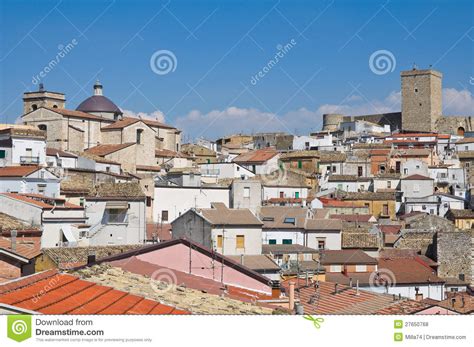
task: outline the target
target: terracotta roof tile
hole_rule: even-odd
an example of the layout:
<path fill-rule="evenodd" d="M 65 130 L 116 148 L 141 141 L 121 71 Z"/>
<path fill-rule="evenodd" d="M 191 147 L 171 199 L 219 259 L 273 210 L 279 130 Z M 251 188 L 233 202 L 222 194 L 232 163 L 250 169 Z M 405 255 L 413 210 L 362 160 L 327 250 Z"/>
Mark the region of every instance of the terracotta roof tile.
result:
<path fill-rule="evenodd" d="M 80 111 L 64 109 L 56 108 L 41 107 L 56 113 L 63 115 L 63 116 L 77 118 L 95 120 L 109 122 L 113 122 L 113 120 L 105 118 L 99 116 L 84 112 Z"/>
<path fill-rule="evenodd" d="M 85 153 L 87 153 L 100 156 L 105 156 L 115 152 L 133 145 L 135 145 L 135 143 L 125 143 L 123 144 L 106 144 L 100 145 L 90 148 L 85 151 Z"/>
<path fill-rule="evenodd" d="M 271 148 L 265 148 L 241 154 L 235 158 L 234 158 L 233 162 L 238 163 L 263 163 L 278 155 L 278 153 L 275 149 Z"/>
<path fill-rule="evenodd" d="M 25 166 L 12 166 L 4 167 L 0 168 L 0 177 L 24 177 L 29 175 L 41 169 L 41 167 L 37 166 L 31 166 L 27 165 Z"/>
<path fill-rule="evenodd" d="M 162 313 L 173 314 L 174 308 L 142 297 L 84 280 L 72 275 L 58 273 L 53 270 L 29 276 L 18 281 L 10 282 L 0 285 L 0 303 L 4 303 L 25 309 L 36 311 L 46 314 L 158 314 Z M 178 310 L 178 314 L 189 313 L 182 310 Z M 37 293 L 42 293 L 39 301 Z"/>

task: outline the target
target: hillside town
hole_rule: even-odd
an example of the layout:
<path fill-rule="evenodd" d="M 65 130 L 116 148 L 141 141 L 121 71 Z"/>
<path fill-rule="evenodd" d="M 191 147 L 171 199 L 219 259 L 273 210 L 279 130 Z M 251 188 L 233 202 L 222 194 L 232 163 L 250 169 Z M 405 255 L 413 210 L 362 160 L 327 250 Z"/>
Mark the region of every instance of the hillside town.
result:
<path fill-rule="evenodd" d="M 474 313 L 474 126 L 469 115 L 443 115 L 441 71 L 413 69 L 401 72 L 401 112 L 365 115 L 323 114 L 321 130 L 303 135 L 280 132 L 229 135 L 218 139 L 199 138 L 184 144 L 181 130 L 155 119 L 127 116 L 109 97 L 99 80 L 92 87 L 92 95 L 74 108 L 67 103 L 66 95 L 43 86 L 23 94 L 23 112 L 17 124 L 0 124 L 0 312 L 5 313 L 79 314 L 428 314 L 454 315 Z"/>

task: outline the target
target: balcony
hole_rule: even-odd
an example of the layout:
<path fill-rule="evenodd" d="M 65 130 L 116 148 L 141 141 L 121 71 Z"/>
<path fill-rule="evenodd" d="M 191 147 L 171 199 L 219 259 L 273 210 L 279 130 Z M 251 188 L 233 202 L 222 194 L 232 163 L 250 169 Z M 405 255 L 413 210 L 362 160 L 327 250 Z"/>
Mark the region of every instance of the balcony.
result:
<path fill-rule="evenodd" d="M 38 165 L 40 161 L 39 156 L 20 156 L 20 164 L 25 165 L 33 164 L 34 165 Z"/>

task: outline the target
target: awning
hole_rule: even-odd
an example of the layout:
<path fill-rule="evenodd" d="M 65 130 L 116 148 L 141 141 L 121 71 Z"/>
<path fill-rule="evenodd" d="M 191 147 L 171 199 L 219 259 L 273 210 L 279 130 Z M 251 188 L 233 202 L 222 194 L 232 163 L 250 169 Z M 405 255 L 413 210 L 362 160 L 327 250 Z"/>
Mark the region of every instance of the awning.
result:
<path fill-rule="evenodd" d="M 69 242 L 76 242 L 76 240 L 71 229 L 71 227 L 70 225 L 66 225 L 62 227 L 61 230 L 65 237 L 68 241 Z"/>
<path fill-rule="evenodd" d="M 106 204 L 105 208 L 108 209 L 128 209 L 128 202 L 124 201 L 107 201 Z"/>

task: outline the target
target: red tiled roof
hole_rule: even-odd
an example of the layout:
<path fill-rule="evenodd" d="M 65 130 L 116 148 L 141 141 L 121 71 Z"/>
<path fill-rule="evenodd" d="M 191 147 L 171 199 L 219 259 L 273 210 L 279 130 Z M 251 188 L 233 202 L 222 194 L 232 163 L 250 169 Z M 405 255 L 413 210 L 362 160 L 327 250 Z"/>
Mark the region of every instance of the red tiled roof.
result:
<path fill-rule="evenodd" d="M 52 148 L 46 148 L 46 155 L 49 156 L 56 156 L 62 157 L 77 158 L 77 156 L 75 154 L 63 151 L 58 149 Z"/>
<path fill-rule="evenodd" d="M 379 225 L 378 227 L 383 233 L 388 234 L 398 234 L 400 231 L 402 226 L 400 225 Z"/>
<path fill-rule="evenodd" d="M 355 201 L 345 201 L 333 199 L 323 198 L 319 198 L 325 208 L 328 207 L 364 207 L 364 203 Z"/>
<path fill-rule="evenodd" d="M 73 275 L 57 273 L 54 269 L 36 274 L 18 280 L 0 285 L 0 302 L 25 309 L 39 312 L 45 314 L 188 314 L 189 312 L 181 310 L 147 299 L 105 286 L 83 280 Z"/>
<path fill-rule="evenodd" d="M 0 177 L 24 177 L 29 175 L 41 169 L 39 166 L 11 166 L 7 167 L 4 167 L 0 168 Z"/>
<path fill-rule="evenodd" d="M 422 259 L 416 258 L 379 258 L 378 270 L 382 272 L 384 268 L 394 273 L 396 284 L 410 284 L 429 283 L 443 283 L 445 281 L 438 277 L 430 267 Z"/>
<path fill-rule="evenodd" d="M 178 152 L 166 149 L 155 150 L 155 157 L 175 158 L 192 158 L 192 156 L 190 156 L 182 152 Z"/>
<path fill-rule="evenodd" d="M 233 162 L 238 163 L 262 163 L 267 161 L 277 155 L 278 153 L 275 149 L 271 148 L 265 148 L 263 149 L 257 150 L 241 154 L 235 158 L 234 158 Z"/>
<path fill-rule="evenodd" d="M 41 254 L 40 237 L 28 238 L 29 242 L 27 243 L 22 241 L 21 237 L 17 237 L 16 245 L 16 249 L 14 251 L 11 247 L 11 238 L 0 237 L 0 250 L 2 249 L 9 253 L 15 254 L 27 259 L 32 259 Z"/>
<path fill-rule="evenodd" d="M 88 153 L 100 156 L 105 156 L 107 155 L 115 152 L 128 147 L 135 144 L 136 143 L 126 143 L 122 144 L 106 144 L 100 145 L 90 148 L 85 151 L 85 153 Z"/>

